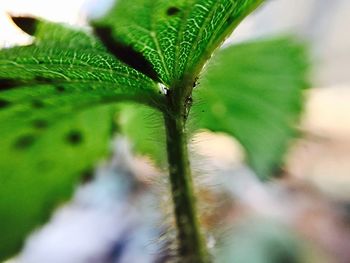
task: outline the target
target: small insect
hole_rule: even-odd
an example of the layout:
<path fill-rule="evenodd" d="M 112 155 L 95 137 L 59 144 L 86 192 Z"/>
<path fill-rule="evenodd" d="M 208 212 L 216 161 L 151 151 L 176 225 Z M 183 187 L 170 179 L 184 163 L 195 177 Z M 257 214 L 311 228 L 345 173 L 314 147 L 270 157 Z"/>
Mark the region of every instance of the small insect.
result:
<path fill-rule="evenodd" d="M 199 83 L 198 82 L 198 77 L 196 77 L 193 83 L 193 88 L 196 88 Z"/>
<path fill-rule="evenodd" d="M 169 89 L 164 85 L 160 83 L 159 84 L 160 92 L 165 95 L 168 95 Z"/>
<path fill-rule="evenodd" d="M 185 118 L 183 119 L 187 119 L 190 112 L 191 107 L 193 103 L 193 101 L 192 96 L 188 96 L 186 99 L 184 104 L 185 108 L 185 113 L 183 117 Z"/>

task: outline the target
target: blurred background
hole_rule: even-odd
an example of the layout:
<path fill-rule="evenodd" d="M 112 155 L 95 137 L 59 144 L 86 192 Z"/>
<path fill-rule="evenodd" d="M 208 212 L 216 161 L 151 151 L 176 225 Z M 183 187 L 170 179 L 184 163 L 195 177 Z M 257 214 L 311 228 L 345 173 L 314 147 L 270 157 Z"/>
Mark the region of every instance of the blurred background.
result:
<path fill-rule="evenodd" d="M 287 156 L 282 178 L 268 183 L 260 183 L 244 164 L 244 154 L 237 142 L 227 136 L 205 133 L 197 135 L 193 145 L 194 155 L 193 166 L 200 164 L 203 171 L 197 169 L 198 174 L 205 173 L 207 180 L 198 180 L 201 205 L 203 212 L 202 220 L 208 230 L 208 240 L 219 262 L 231 262 L 232 257 L 243 263 L 321 262 L 350 263 L 350 55 L 350 0 L 271 0 L 242 23 L 227 43 L 235 43 L 252 39 L 285 34 L 293 34 L 309 45 L 313 64 L 311 76 L 313 90 L 308 91 L 305 111 L 300 127 L 303 136 L 294 142 Z M 115 141 L 120 152 L 111 160 L 103 164 L 96 174 L 97 179 L 80 187 L 71 203 L 58 210 L 48 225 L 33 234 L 22 253 L 10 262 L 33 263 L 52 263 L 159 262 L 164 262 L 171 257 L 171 209 L 167 195 L 166 182 L 142 159 L 133 157 L 126 142 L 120 138 Z M 0 46 L 4 47 L 31 42 L 30 38 L 12 24 L 8 14 L 40 16 L 49 20 L 86 27 L 86 16 L 100 14 L 111 1 L 83 0 L 17 0 L 0 0 Z M 117 187 L 118 182 L 129 187 Z M 164 221 L 162 213 L 168 215 Z"/>

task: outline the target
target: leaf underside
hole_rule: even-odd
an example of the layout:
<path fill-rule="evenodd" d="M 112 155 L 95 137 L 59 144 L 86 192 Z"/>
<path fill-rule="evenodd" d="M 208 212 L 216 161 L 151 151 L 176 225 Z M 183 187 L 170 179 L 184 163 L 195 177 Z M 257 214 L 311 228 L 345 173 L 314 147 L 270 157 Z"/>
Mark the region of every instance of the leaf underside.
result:
<path fill-rule="evenodd" d="M 135 0 L 132 4 L 126 0 L 115 1 L 114 6 L 101 18 L 92 22 L 96 34 L 114 55 L 130 65 L 139 64 L 139 70 L 152 79 L 162 83 L 170 88 L 186 78 L 193 79 L 198 75 L 205 62 L 209 59 L 212 53 L 226 38 L 243 18 L 264 1 L 258 0 L 223 0 L 219 1 L 203 0 L 178 0 L 174 1 L 164 0 Z M 125 128 L 124 133 L 134 141 L 135 149 L 142 154 L 147 154 L 159 164 L 165 163 L 166 157 L 159 143 L 150 148 L 150 141 L 160 141 L 158 135 L 163 133 L 159 131 L 159 125 L 147 126 L 143 116 L 144 110 L 132 109 L 127 115 L 125 127 L 132 127 L 139 123 L 149 136 L 143 136 L 132 128 Z M 151 70 L 147 62 L 152 64 Z M 121 55 L 122 51 L 128 55 Z"/>
<path fill-rule="evenodd" d="M 306 79 L 307 65 L 305 55 L 305 51 L 301 45 L 289 38 L 261 41 L 231 46 L 220 51 L 206 70 L 198 88 L 194 90 L 194 106 L 192 110 L 197 128 L 205 128 L 214 131 L 227 133 L 237 138 L 246 150 L 248 162 L 261 178 L 266 179 L 279 170 L 280 164 L 289 142 L 296 134 L 295 127 L 302 111 L 303 89 L 307 86 Z"/>
<path fill-rule="evenodd" d="M 59 25 L 29 18 L 19 18 L 13 20 L 28 33 L 32 33 L 36 37 L 32 45 L 5 49 L 0 51 L 0 192 L 0 260 L 13 255 L 21 246 L 26 235 L 36 226 L 46 219 L 53 207 L 69 197 L 80 176 L 93 167 L 97 160 L 106 155 L 108 148 L 108 142 L 112 133 L 113 123 L 114 102 L 125 99 L 144 103 L 148 103 L 154 94 L 158 94 L 158 87 L 147 77 L 117 60 L 108 52 L 98 40 L 85 33 Z"/>
<path fill-rule="evenodd" d="M 112 9 L 103 17 L 93 23 L 96 31 L 109 29 L 111 34 L 110 39 L 127 47 L 131 47 L 137 52 L 141 52 L 146 60 L 152 64 L 160 82 L 170 87 L 176 82 L 198 74 L 205 62 L 211 55 L 214 50 L 229 34 L 240 21 L 263 1 L 259 0 L 176 0 L 134 0 L 131 5 L 130 0 L 118 0 Z"/>

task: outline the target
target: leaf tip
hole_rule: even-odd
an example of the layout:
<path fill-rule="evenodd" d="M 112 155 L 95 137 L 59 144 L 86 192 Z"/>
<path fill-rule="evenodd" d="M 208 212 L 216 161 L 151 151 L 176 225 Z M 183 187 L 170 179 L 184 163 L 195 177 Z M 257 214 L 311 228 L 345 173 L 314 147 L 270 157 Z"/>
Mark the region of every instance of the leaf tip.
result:
<path fill-rule="evenodd" d="M 37 19 L 32 17 L 18 16 L 14 16 L 10 15 L 11 18 L 14 23 L 23 31 L 28 34 L 33 36 L 35 34 L 37 27 L 38 21 Z"/>

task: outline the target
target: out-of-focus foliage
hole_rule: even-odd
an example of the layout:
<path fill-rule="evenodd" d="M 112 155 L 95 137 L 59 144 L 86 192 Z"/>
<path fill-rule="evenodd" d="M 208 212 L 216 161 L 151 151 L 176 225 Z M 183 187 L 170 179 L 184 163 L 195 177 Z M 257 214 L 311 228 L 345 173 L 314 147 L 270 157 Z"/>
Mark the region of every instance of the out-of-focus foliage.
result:
<path fill-rule="evenodd" d="M 193 114 L 197 119 L 193 122 L 199 128 L 204 128 L 220 132 L 225 132 L 237 138 L 246 150 L 249 163 L 259 176 L 265 179 L 272 175 L 278 168 L 288 145 L 289 140 L 296 135 L 295 127 L 301 113 L 303 98 L 303 88 L 307 86 L 306 79 L 306 60 L 304 47 L 289 38 L 260 41 L 232 46 L 219 51 L 208 67 L 200 80 L 200 85 L 194 90 L 194 101 Z"/>

